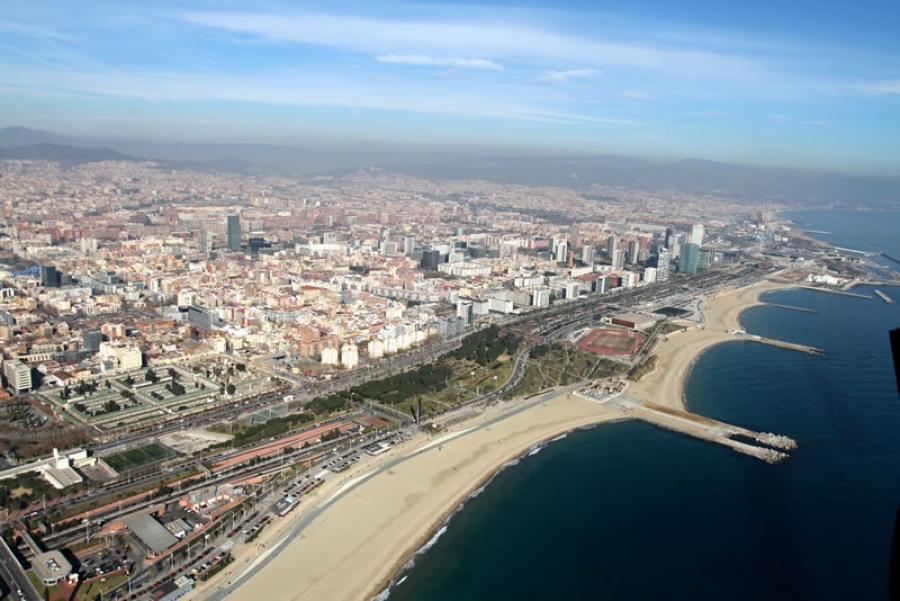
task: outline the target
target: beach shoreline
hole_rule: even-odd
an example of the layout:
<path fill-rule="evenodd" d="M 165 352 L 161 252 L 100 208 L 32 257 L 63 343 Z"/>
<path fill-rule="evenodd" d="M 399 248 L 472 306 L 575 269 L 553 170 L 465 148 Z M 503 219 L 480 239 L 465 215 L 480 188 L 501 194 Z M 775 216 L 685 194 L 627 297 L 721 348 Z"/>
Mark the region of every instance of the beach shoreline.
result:
<path fill-rule="evenodd" d="M 685 331 L 675 332 L 657 343 L 652 352 L 658 356 L 658 367 L 636 382 L 629 383 L 627 391 L 630 395 L 665 407 L 686 411 L 684 392 L 691 369 L 701 355 L 713 347 L 723 343 L 741 340 L 730 332 L 741 330 L 740 316 L 746 309 L 764 304 L 759 298 L 763 293 L 791 287 L 785 284 L 765 280 L 749 286 L 727 291 L 704 301 L 704 322 L 700 324 L 688 324 Z"/>
<path fill-rule="evenodd" d="M 612 416 L 574 428 L 548 435 L 543 439 L 522 450 L 502 463 L 492 472 L 476 483 L 462 495 L 454 505 L 448 508 L 440 519 L 435 523 L 434 527 L 419 538 L 403 557 L 396 562 L 390 572 L 390 576 L 374 587 L 364 599 L 374 601 L 378 599 L 400 580 L 407 571 L 407 567 L 435 537 L 442 527 L 449 524 L 453 516 L 463 509 L 476 493 L 482 491 L 508 467 L 512 467 L 520 461 L 530 455 L 535 448 L 542 447 L 565 436 L 574 431 L 604 425 L 632 420 L 627 416 L 621 415 L 618 417 Z"/>
<path fill-rule="evenodd" d="M 320 515 L 302 528 L 302 535 L 289 535 L 294 523 L 290 516 L 262 540 L 282 546 L 257 567 L 249 556 L 244 567 L 251 573 L 235 581 L 236 587 L 220 591 L 225 575 L 220 575 L 190 595 L 192 599 L 220 598 L 226 593 L 230 599 L 270 598 L 274 590 L 279 598 L 348 600 L 371 599 L 384 592 L 400 577 L 406 565 L 475 491 L 487 485 L 509 462 L 524 457 L 531 448 L 577 429 L 629 418 L 619 412 L 570 395 L 559 394 L 549 401 L 509 403 L 506 412 L 496 409 L 456 425 L 441 444 L 422 436 L 369 466 L 365 466 L 324 488 L 297 510 L 303 512 L 312 503 L 322 508 Z M 760 294 L 786 285 L 765 281 L 747 287 L 728 291 L 706 300 L 704 325 L 671 335 L 654 349 L 659 358 L 659 367 L 639 382 L 629 384 L 628 393 L 640 399 L 684 410 L 684 387 L 694 362 L 709 348 L 736 338 L 728 331 L 740 329 L 739 316 L 744 309 L 761 304 Z M 345 481 L 359 477 L 365 479 L 347 491 Z"/>

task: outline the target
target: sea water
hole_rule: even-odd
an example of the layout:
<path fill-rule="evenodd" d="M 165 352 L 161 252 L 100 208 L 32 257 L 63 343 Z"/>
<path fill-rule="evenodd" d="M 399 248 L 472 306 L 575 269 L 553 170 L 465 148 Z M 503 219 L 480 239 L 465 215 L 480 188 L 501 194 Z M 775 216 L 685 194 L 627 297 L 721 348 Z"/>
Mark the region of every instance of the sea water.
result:
<path fill-rule="evenodd" d="M 685 395 L 691 411 L 757 430 L 789 435 L 800 444 L 782 464 L 771 465 L 720 446 L 631 421 L 571 433 L 506 469 L 442 526 L 442 536 L 403 573 L 389 592 L 390 601 L 665 599 L 718 600 L 785 599 L 833 600 L 886 599 L 891 538 L 900 498 L 900 402 L 892 368 L 887 330 L 900 326 L 900 305 L 805 290 L 767 292 L 763 300 L 817 310 L 813 314 L 769 306 L 754 307 L 742 313 L 741 323 L 748 332 L 824 348 L 826 358 L 742 341 L 716 346 L 697 359 L 688 381 Z M 835 245 L 900 255 L 900 213 L 808 212 L 790 214 L 810 228 L 832 232 L 820 237 Z M 900 301 L 900 287 L 884 289 Z M 871 287 L 855 291 L 871 295 Z"/>

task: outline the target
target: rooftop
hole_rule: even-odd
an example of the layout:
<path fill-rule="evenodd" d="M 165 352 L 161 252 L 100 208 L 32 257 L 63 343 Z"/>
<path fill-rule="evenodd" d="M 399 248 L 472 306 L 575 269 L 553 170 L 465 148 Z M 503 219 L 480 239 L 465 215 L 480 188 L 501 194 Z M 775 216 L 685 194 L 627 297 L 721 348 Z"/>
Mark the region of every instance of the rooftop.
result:
<path fill-rule="evenodd" d="M 127 517 L 124 521 L 125 525 L 155 554 L 161 554 L 178 542 L 178 539 L 173 535 L 154 518 L 148 514 L 142 513 Z"/>

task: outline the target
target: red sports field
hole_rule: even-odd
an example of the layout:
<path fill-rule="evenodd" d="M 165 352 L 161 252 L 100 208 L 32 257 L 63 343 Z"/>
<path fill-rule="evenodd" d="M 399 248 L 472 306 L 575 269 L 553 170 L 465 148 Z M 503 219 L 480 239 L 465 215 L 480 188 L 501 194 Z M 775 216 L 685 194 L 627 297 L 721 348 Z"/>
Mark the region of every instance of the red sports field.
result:
<path fill-rule="evenodd" d="M 647 337 L 637 332 L 612 329 L 594 329 L 582 338 L 578 344 L 578 348 L 600 355 L 608 355 L 625 356 L 634 354 Z"/>

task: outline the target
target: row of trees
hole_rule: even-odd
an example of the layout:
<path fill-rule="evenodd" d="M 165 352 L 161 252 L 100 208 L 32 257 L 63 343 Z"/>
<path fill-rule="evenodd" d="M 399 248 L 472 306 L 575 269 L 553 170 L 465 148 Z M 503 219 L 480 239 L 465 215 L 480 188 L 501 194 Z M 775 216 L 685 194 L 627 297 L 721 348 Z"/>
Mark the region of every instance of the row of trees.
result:
<path fill-rule="evenodd" d="M 175 396 L 181 396 L 185 394 L 186 392 L 185 386 L 174 380 L 164 387 L 171 393 Z"/>
<path fill-rule="evenodd" d="M 159 377 L 156 373 L 152 368 L 148 368 L 144 376 L 144 381 L 150 382 L 154 384 L 159 381 Z M 179 372 L 173 368 L 169 368 L 167 372 L 169 377 L 174 381 L 177 381 L 180 377 Z M 130 386 L 133 385 L 133 379 L 129 375 L 130 384 L 127 379 L 125 383 Z"/>
<path fill-rule="evenodd" d="M 90 382 L 80 382 L 74 389 L 75 394 L 78 396 L 83 396 L 87 394 L 96 392 L 98 386 L 97 382 L 92 381 Z M 66 385 L 61 392 L 61 397 L 64 401 L 69 399 L 73 391 Z"/>
<path fill-rule="evenodd" d="M 434 364 L 425 364 L 416 369 L 351 388 L 349 392 L 387 404 L 396 404 L 418 395 L 436 392 L 445 388 L 453 374 L 452 367 L 442 362 Z"/>
<path fill-rule="evenodd" d="M 316 397 L 306 406 L 311 410 L 317 414 L 322 415 L 330 414 L 343 409 L 347 405 L 348 401 L 347 396 L 341 395 L 331 395 L 327 397 Z"/>
<path fill-rule="evenodd" d="M 283 417 L 270 419 L 263 423 L 251 426 L 245 430 L 235 435 L 234 439 L 235 445 L 240 445 L 280 435 L 296 428 L 301 425 L 315 420 L 315 414 L 307 412 L 293 414 Z"/>

